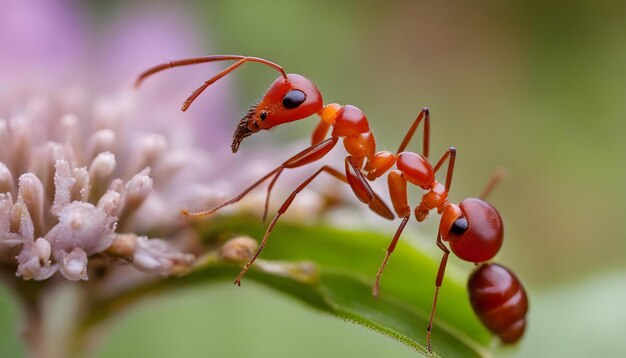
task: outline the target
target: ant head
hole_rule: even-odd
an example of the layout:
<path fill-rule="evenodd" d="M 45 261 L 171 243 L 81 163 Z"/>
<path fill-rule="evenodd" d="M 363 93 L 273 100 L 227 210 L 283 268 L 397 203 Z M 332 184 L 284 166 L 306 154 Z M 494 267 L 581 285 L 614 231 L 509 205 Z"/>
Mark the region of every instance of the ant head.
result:
<path fill-rule="evenodd" d="M 251 108 L 246 116 L 241 119 L 233 138 L 232 149 L 233 153 L 237 151 L 242 140 L 252 134 L 262 130 L 267 130 L 284 123 L 300 120 L 318 112 L 323 108 L 323 102 L 322 97 L 319 91 L 311 81 L 300 75 L 296 74 L 288 74 L 286 79 L 280 75 L 269 88 L 260 102 Z"/>
<path fill-rule="evenodd" d="M 497 210 L 487 202 L 480 199 L 473 198 L 469 198 L 462 201 L 459 206 L 451 205 L 443 211 L 440 226 L 440 233 L 445 241 L 449 241 L 451 250 L 460 258 L 467 261 L 476 263 L 486 261 L 494 257 L 501 247 L 503 238 L 503 222 Z"/>

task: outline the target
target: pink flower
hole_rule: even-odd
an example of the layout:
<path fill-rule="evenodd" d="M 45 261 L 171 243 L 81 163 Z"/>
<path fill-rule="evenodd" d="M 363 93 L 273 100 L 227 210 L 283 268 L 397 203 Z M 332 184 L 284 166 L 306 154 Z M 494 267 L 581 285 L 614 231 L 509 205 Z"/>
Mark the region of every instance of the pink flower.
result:
<path fill-rule="evenodd" d="M 227 123 L 221 120 L 211 124 L 211 131 L 206 130 L 206 120 L 196 114 L 210 112 L 219 117 L 230 117 L 228 89 L 224 87 L 197 105 L 195 110 L 184 116 L 179 111 L 179 101 L 193 84 L 194 73 L 181 73 L 167 81 L 137 93 L 131 86 L 136 73 L 168 56 L 178 57 L 195 52 L 199 46 L 183 12 L 178 7 L 129 8 L 96 32 L 87 26 L 86 13 L 69 1 L 57 0 L 41 3 L 0 0 L 0 119 L 0 251 L 16 252 L 16 274 L 24 279 L 44 280 L 59 272 L 68 280 L 87 280 L 90 256 L 107 255 L 123 258 L 139 268 L 167 275 L 189 264 L 194 256 L 179 252 L 164 240 L 146 237 L 140 233 L 175 234 L 185 227 L 178 211 L 182 208 L 202 207 L 212 202 L 212 196 L 205 188 L 205 179 L 211 175 L 207 168 L 208 156 L 194 147 L 194 143 L 212 141 L 211 145 L 228 144 Z M 108 252 L 130 237 L 132 250 Z M 115 95 L 101 95 L 111 91 Z"/>

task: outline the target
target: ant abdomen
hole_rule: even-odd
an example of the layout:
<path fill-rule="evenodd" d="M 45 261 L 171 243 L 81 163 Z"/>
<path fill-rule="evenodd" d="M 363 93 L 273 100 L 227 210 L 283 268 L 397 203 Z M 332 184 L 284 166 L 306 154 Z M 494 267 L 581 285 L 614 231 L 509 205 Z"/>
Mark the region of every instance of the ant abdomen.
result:
<path fill-rule="evenodd" d="M 471 305 L 481 321 L 490 331 L 499 336 L 504 343 L 515 343 L 522 337 L 526 324 L 526 314 L 528 310 L 528 302 L 525 290 L 516 276 L 508 269 L 498 264 L 482 264 L 471 275 L 468 282 L 468 287 Z"/>

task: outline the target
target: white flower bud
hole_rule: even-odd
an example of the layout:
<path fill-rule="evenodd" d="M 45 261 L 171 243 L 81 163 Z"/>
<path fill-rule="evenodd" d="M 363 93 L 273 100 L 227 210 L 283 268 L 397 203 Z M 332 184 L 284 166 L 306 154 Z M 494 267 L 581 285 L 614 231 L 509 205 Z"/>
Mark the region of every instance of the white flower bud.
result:
<path fill-rule="evenodd" d="M 38 238 L 35 242 L 33 246 L 33 255 L 37 257 L 42 264 L 49 263 L 51 252 L 51 248 L 50 243 L 46 240 L 42 238 Z"/>
<path fill-rule="evenodd" d="M 73 176 L 76 181 L 72 189 L 71 196 L 71 201 L 87 201 L 91 191 L 90 181 L 88 172 L 86 167 L 81 167 L 79 168 L 74 168 L 73 172 Z"/>
<path fill-rule="evenodd" d="M 71 253 L 62 255 L 61 266 L 60 270 L 63 276 L 69 280 L 75 281 L 88 279 L 86 269 L 87 271 L 87 263 L 88 261 L 86 253 L 80 248 L 75 248 Z"/>
<path fill-rule="evenodd" d="M 11 214 L 11 210 L 13 205 L 12 197 L 10 193 L 0 193 L 0 237 L 10 231 Z"/>
<path fill-rule="evenodd" d="M 54 199 L 51 211 L 54 215 L 57 215 L 63 207 L 67 205 L 72 201 L 71 194 L 72 189 L 76 182 L 76 180 L 73 176 L 69 164 L 64 160 L 57 160 L 55 167 L 54 182 L 55 190 Z"/>
<path fill-rule="evenodd" d="M 126 208 L 127 214 L 135 210 L 146 198 L 152 191 L 153 181 L 149 175 L 150 169 L 146 168 L 129 180 L 125 185 L 126 191 L 126 195 L 125 197 L 127 209 Z"/>
<path fill-rule="evenodd" d="M 144 157 L 149 163 L 155 159 L 159 156 L 166 150 L 167 146 L 167 142 L 164 136 L 158 134 L 150 133 L 143 136 L 140 141 L 140 148 L 144 155 Z"/>
<path fill-rule="evenodd" d="M 115 156 L 109 152 L 104 152 L 97 155 L 92 162 L 89 168 L 89 175 L 91 187 L 91 195 L 93 199 L 97 198 L 104 192 L 115 169 L 116 163 Z"/>
<path fill-rule="evenodd" d="M 161 263 L 155 257 L 150 255 L 150 254 L 143 251 L 138 251 L 133 256 L 133 265 L 139 269 L 147 271 L 151 271 L 156 269 L 160 267 Z"/>
<path fill-rule="evenodd" d="M 11 212 L 13 205 L 12 197 L 10 193 L 0 193 L 0 244 L 10 246 L 14 246 L 22 244 L 22 237 L 14 233 L 10 232 L 11 226 Z"/>
<path fill-rule="evenodd" d="M 99 199 L 97 204 L 97 208 L 101 209 L 109 215 L 117 217 L 121 208 L 122 204 L 122 198 L 121 194 L 115 191 L 109 190 Z"/>
<path fill-rule="evenodd" d="M 54 274 L 59 267 L 56 265 L 52 265 L 49 259 L 51 254 L 51 249 L 50 244 L 44 239 L 40 238 L 33 244 L 32 231 L 32 226 L 29 227 L 27 217 L 28 213 L 24 210 L 21 230 L 21 233 L 24 238 L 24 245 L 21 252 L 17 257 L 18 265 L 16 275 L 21 277 L 26 280 L 34 279 L 35 280 L 45 280 Z"/>
<path fill-rule="evenodd" d="M 110 182 L 108 189 L 109 190 L 115 191 L 121 194 L 125 192 L 124 183 L 121 179 L 117 178 L 113 180 Z"/>
<path fill-rule="evenodd" d="M 42 179 L 45 189 L 52 189 L 54 186 L 54 179 L 56 162 L 60 160 L 65 160 L 62 145 L 55 142 L 47 142 L 45 146 L 36 150 L 32 159 L 30 171 Z"/>
<path fill-rule="evenodd" d="M 18 228 L 19 234 L 22 238 L 25 243 L 34 243 L 34 226 L 32 220 L 30 216 L 27 208 L 22 200 L 19 197 L 18 200 L 13 206 L 11 210 L 10 225 L 11 228 Z"/>
<path fill-rule="evenodd" d="M 30 257 L 20 260 L 21 254 L 18 257 L 19 264 L 16 273 L 17 276 L 21 277 L 25 280 L 44 280 L 52 276 L 58 269 L 58 265 L 51 265 L 49 264 L 42 266 L 41 263 L 37 257 Z"/>
<path fill-rule="evenodd" d="M 4 163 L 0 162 L 0 193 L 14 193 L 15 187 L 14 179 L 12 174 L 8 167 Z"/>
<path fill-rule="evenodd" d="M 194 259 L 194 255 L 181 253 L 176 251 L 167 244 L 164 240 L 156 239 L 148 239 L 145 235 L 137 238 L 132 264 L 140 270 L 150 271 L 154 271 L 164 275 L 169 275 L 180 272 L 188 267 Z"/>
<path fill-rule="evenodd" d="M 112 153 L 107 151 L 98 154 L 94 159 L 91 164 L 89 168 L 89 174 L 91 179 L 95 181 L 101 180 L 102 181 L 107 181 L 114 170 L 116 165 L 115 157 Z"/>
<path fill-rule="evenodd" d="M 43 217 L 44 195 L 44 189 L 42 184 L 38 177 L 31 173 L 24 173 L 19 179 L 18 201 L 22 201 L 27 209 L 35 228 L 36 232 L 43 232 Z"/>

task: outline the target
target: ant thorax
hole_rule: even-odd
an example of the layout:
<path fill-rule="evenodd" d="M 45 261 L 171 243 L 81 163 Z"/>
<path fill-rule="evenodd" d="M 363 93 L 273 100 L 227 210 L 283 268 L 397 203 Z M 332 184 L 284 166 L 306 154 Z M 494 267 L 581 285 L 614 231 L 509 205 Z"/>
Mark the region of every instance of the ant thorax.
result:
<path fill-rule="evenodd" d="M 422 200 L 419 205 L 415 210 L 416 221 L 420 222 L 426 219 L 430 211 L 436 208 L 439 214 L 450 204 L 447 200 L 448 193 L 444 185 L 434 180 L 427 192 L 423 195 Z"/>

